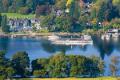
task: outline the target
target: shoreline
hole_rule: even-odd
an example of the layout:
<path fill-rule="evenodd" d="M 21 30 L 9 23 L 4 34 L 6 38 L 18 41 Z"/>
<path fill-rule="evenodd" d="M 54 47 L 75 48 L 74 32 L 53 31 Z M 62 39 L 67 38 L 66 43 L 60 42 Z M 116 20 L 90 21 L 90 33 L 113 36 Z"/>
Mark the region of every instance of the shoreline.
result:
<path fill-rule="evenodd" d="M 77 36 L 84 35 L 84 33 L 74 33 L 60 32 L 55 33 L 57 32 L 50 32 L 48 33 L 7 33 L 9 34 L 4 33 L 0 33 L 0 37 L 14 37 L 12 38 L 19 37 L 39 37 L 50 36 L 54 34 L 58 35 L 59 36 L 71 36 L 69 35 Z M 94 35 L 96 34 L 100 35 L 98 33 L 94 33 Z M 90 33 L 90 35 L 91 35 L 91 34 Z"/>

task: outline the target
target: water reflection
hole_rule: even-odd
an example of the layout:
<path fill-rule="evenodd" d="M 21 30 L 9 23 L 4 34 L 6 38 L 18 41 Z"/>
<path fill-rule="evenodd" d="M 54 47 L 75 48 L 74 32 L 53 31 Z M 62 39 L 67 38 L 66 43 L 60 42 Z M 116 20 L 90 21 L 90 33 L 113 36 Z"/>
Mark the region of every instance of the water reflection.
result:
<path fill-rule="evenodd" d="M 44 50 L 48 52 L 49 53 L 55 53 L 60 51 L 65 52 L 68 50 L 72 49 L 71 48 L 71 46 L 59 45 L 55 45 L 50 42 L 51 41 L 45 40 L 41 43 L 41 45 L 43 49 Z M 75 47 L 73 46 L 72 46 L 73 49 Z"/>
<path fill-rule="evenodd" d="M 3 37 L 1 38 L 0 39 L 0 50 L 8 50 L 9 44 L 10 39 L 7 37 Z"/>
<path fill-rule="evenodd" d="M 43 52 L 47 55 L 44 56 L 51 55 L 52 55 L 52 54 L 57 52 L 62 51 L 66 53 L 71 51 L 72 53 L 77 52 L 80 54 L 82 54 L 86 52 L 88 53 L 84 55 L 87 56 L 91 56 L 92 53 L 96 52 L 97 55 L 98 53 L 103 60 L 105 57 L 106 56 L 111 56 L 111 55 L 115 50 L 118 54 L 120 51 L 120 39 L 119 37 L 117 41 L 117 39 L 103 40 L 99 37 L 101 36 L 95 35 L 93 36 L 92 37 L 94 45 L 93 43 L 93 45 L 77 46 L 73 46 L 57 45 L 51 44 L 51 42 L 46 39 L 42 39 L 26 38 L 28 39 L 19 38 L 13 39 L 5 37 L 6 38 L 0 38 L 0 50 L 7 50 L 10 57 L 11 56 L 16 52 L 19 51 L 23 50 L 21 51 L 25 51 L 30 52 L 29 54 L 31 55 L 33 53 L 36 55 L 43 56 L 43 54 L 39 54 L 42 52 Z M 35 53 L 35 52 L 39 52 L 39 53 Z M 97 50 L 98 52 L 95 51 Z"/>
<path fill-rule="evenodd" d="M 6 57 L 10 58 L 14 54 L 19 51 L 24 51 L 28 52 L 29 56 L 31 60 L 38 58 L 47 57 L 49 57 L 57 52 L 61 51 L 66 53 L 67 54 L 72 54 L 70 53 L 77 55 L 83 55 L 88 57 L 89 56 L 96 55 L 100 57 L 104 60 L 107 65 L 106 64 L 107 68 L 105 74 L 109 75 L 108 74 L 110 73 L 109 64 L 111 62 L 110 60 L 112 56 L 120 56 L 120 38 L 117 39 L 113 38 L 109 39 L 111 40 L 102 40 L 100 36 L 96 35 L 92 36 L 92 37 L 94 45 L 93 43 L 93 45 L 77 46 L 73 46 L 57 45 L 51 44 L 51 42 L 46 39 L 43 39 L 39 38 L 41 39 L 29 38 L 25 39 L 21 38 L 17 38 L 13 39 L 5 37 L 6 38 L 0 38 L 0 50 L 5 50 L 9 53 L 6 54 Z"/>
<path fill-rule="evenodd" d="M 115 46 L 118 51 L 120 51 L 120 39 L 119 37 L 117 42 L 115 42 Z"/>
<path fill-rule="evenodd" d="M 93 39 L 94 45 L 99 52 L 102 59 L 104 59 L 105 55 L 110 56 L 114 50 L 114 44 L 112 40 L 113 39 L 108 40 L 104 39 L 106 40 L 103 40 L 99 37 L 101 36 L 93 36 Z"/>

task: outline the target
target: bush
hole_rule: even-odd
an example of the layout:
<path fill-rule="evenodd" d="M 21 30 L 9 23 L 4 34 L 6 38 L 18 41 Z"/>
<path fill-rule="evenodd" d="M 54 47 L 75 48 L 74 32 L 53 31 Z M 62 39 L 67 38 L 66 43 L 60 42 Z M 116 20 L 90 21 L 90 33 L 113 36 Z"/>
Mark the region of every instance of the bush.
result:
<path fill-rule="evenodd" d="M 28 14 L 32 11 L 27 7 L 21 7 L 18 12 L 21 14 Z"/>
<path fill-rule="evenodd" d="M 44 70 L 36 70 L 33 72 L 34 76 L 39 77 L 46 77 L 47 72 Z"/>
<path fill-rule="evenodd" d="M 46 29 L 42 29 L 38 32 L 43 33 L 47 33 L 50 32 Z"/>
<path fill-rule="evenodd" d="M 0 80 L 4 80 L 5 78 L 5 76 L 3 74 L 1 77 L 0 75 Z"/>
<path fill-rule="evenodd" d="M 113 28 L 120 28 L 120 19 L 116 18 L 117 19 L 113 19 L 110 24 L 112 27 Z"/>
<path fill-rule="evenodd" d="M 89 34 L 95 34 L 95 30 L 91 29 L 87 29 L 82 31 L 84 32 L 82 33 Z"/>

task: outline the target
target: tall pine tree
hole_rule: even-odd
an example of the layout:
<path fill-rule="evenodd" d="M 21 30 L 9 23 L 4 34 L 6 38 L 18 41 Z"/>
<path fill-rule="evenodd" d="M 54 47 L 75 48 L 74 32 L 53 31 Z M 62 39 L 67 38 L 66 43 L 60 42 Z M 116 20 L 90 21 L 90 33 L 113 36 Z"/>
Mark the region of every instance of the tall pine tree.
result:
<path fill-rule="evenodd" d="M 7 16 L 5 14 L 3 17 L 2 15 L 1 27 L 2 27 L 2 31 L 6 33 L 10 32 L 10 28 L 7 24 Z"/>
<path fill-rule="evenodd" d="M 103 22 L 105 19 L 105 13 L 107 9 L 107 6 L 105 2 L 103 2 L 98 12 L 98 16 L 97 14 L 98 20 L 99 22 Z"/>
<path fill-rule="evenodd" d="M 0 28 L 1 26 L 2 16 L 0 12 Z"/>

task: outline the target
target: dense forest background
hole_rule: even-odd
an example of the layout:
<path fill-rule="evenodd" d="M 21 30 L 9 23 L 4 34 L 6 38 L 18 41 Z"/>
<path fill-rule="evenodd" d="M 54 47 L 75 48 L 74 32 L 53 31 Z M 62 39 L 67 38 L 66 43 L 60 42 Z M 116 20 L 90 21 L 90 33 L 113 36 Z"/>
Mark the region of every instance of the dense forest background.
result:
<path fill-rule="evenodd" d="M 47 4 L 51 5 L 55 4 L 55 1 L 53 0 L 0 0 L 0 12 L 11 12 L 18 13 L 22 13 L 22 11 L 27 11 L 23 13 L 29 14 L 27 13 L 35 13 L 36 9 L 38 6 L 42 7 L 42 5 L 48 6 L 47 5 Z"/>
<path fill-rule="evenodd" d="M 79 32 L 84 30 L 89 29 L 97 30 L 104 27 L 104 30 L 110 28 L 119 28 L 120 26 L 120 0 L 0 0 L 0 12 L 3 13 L 18 13 L 27 15 L 30 14 L 34 14 L 37 16 L 35 17 L 40 17 L 41 21 L 42 21 L 41 23 L 42 27 L 46 27 L 51 31 L 60 31 L 69 32 L 73 30 L 76 32 L 76 31 L 80 31 Z M 42 14 L 42 17 L 39 16 L 41 16 Z"/>

